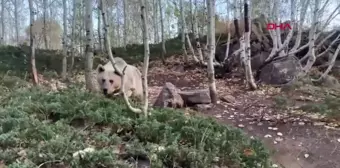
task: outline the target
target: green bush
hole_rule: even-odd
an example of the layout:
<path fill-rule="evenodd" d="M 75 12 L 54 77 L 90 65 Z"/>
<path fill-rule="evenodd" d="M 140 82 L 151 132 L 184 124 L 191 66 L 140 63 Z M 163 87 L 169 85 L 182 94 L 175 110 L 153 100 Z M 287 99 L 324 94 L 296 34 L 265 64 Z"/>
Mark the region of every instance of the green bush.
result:
<path fill-rule="evenodd" d="M 340 98 L 338 97 L 328 95 L 323 101 L 319 102 L 308 103 L 302 106 L 301 109 L 302 110 L 308 112 L 310 112 L 324 114 L 328 117 L 335 119 L 340 119 Z"/>
<path fill-rule="evenodd" d="M 167 109 L 156 109 L 151 111 L 152 115 L 146 119 L 127 110 L 122 100 L 111 100 L 103 98 L 99 95 L 89 93 L 73 88 L 60 92 L 51 93 L 35 88 L 28 89 L 20 88 L 15 91 L 6 94 L 0 103 L 0 127 L 0 160 L 10 167 L 35 167 L 43 163 L 47 167 L 55 167 L 59 165 L 74 167 L 131 167 L 138 160 L 150 162 L 152 168 L 177 167 L 183 167 L 204 168 L 216 166 L 225 166 L 239 168 L 269 167 L 269 154 L 258 139 L 250 139 L 240 130 L 219 124 L 211 119 L 185 115 L 181 112 Z M 88 147 L 94 147 L 96 151 L 79 158 L 72 157 L 73 153 Z M 120 154 L 115 153 L 120 145 L 125 145 Z"/>

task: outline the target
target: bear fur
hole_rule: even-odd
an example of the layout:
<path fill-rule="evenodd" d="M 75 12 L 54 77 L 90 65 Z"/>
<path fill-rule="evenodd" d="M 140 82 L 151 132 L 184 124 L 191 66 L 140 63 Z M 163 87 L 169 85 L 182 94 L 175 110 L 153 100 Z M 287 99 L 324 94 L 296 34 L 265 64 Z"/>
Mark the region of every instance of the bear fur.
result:
<path fill-rule="evenodd" d="M 116 65 L 118 69 L 122 72 L 124 71 L 125 74 L 124 79 L 125 82 L 124 91 L 126 93 L 127 97 L 133 97 L 138 99 L 136 100 L 142 101 L 143 99 L 143 90 L 141 73 L 138 68 L 132 65 L 126 63 L 123 59 L 119 57 L 115 57 Z M 98 65 L 97 70 L 97 80 L 99 87 L 101 91 L 104 95 L 109 96 L 116 95 L 121 93 L 121 82 L 122 78 L 115 71 L 110 61 L 104 65 Z"/>

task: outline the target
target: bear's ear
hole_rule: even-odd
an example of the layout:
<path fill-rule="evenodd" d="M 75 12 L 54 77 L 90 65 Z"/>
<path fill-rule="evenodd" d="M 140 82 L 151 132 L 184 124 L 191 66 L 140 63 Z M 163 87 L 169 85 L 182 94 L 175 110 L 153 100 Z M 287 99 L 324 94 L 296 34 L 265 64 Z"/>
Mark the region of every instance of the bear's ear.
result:
<path fill-rule="evenodd" d="M 97 71 L 100 73 L 105 71 L 105 69 L 101 64 L 99 65 L 98 66 Z"/>

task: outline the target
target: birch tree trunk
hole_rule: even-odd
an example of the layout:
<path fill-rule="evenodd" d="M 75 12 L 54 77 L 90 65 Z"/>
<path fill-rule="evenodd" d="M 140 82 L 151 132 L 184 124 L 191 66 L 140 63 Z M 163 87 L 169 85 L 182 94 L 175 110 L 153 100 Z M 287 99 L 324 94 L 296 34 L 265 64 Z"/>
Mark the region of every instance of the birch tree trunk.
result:
<path fill-rule="evenodd" d="M 76 4 L 77 6 L 76 0 L 73 0 L 73 5 L 72 14 L 73 12 L 72 20 L 71 41 L 71 63 L 69 71 L 71 73 L 73 70 L 74 65 L 75 51 L 75 34 L 76 18 Z"/>
<path fill-rule="evenodd" d="M 4 18 L 5 14 L 4 16 L 5 12 L 5 0 L 1 0 L 1 40 L 0 38 L 1 42 L 0 41 L 1 45 L 5 45 L 5 38 L 4 40 L 5 34 L 5 16 Z"/>
<path fill-rule="evenodd" d="M 304 7 L 300 13 L 300 17 L 298 27 L 297 26 L 298 30 L 297 37 L 296 36 L 295 42 L 293 48 L 292 47 L 289 51 L 289 53 L 292 53 L 296 51 L 299 47 L 301 43 L 302 31 L 302 26 L 304 22 L 306 14 L 307 9 L 309 5 L 310 0 L 303 0 L 305 1 L 301 1 L 303 6 L 304 6 Z"/>
<path fill-rule="evenodd" d="M 35 36 L 33 32 L 34 14 L 35 12 L 33 8 L 33 0 L 28 0 L 29 5 L 30 17 L 30 45 L 31 63 L 31 67 L 33 82 L 34 85 L 38 85 L 39 84 L 37 72 L 35 58 Z"/>
<path fill-rule="evenodd" d="M 84 15 L 85 9 L 86 11 L 85 7 L 84 3 L 85 3 L 84 1 L 80 1 L 80 8 L 79 17 L 83 19 L 80 19 L 80 24 L 79 35 L 80 33 L 79 38 L 79 42 L 81 53 L 82 55 L 86 55 L 85 50 L 86 50 L 86 47 L 84 51 L 83 43 L 87 40 L 83 38 L 84 34 L 83 31 L 84 27 L 86 31 L 85 25 L 84 23 L 86 19 L 85 18 L 87 17 L 85 13 Z"/>
<path fill-rule="evenodd" d="M 231 30 L 230 32 L 231 28 L 230 13 L 231 7 L 230 9 L 229 5 L 228 3 L 227 14 L 228 24 L 228 28 L 227 35 L 228 33 L 227 38 L 227 43 L 225 55 L 223 62 L 223 64 L 225 64 L 228 58 L 229 54 L 230 43 L 231 35 Z"/>
<path fill-rule="evenodd" d="M 154 9 L 153 13 L 153 17 L 154 31 L 154 42 L 155 44 L 159 42 L 159 38 L 158 21 L 157 23 L 158 19 L 158 16 L 157 3 L 159 3 L 159 0 L 153 0 L 153 9 Z"/>
<path fill-rule="evenodd" d="M 46 24 L 47 16 L 47 0 L 43 0 L 43 40 L 44 38 L 45 49 L 48 49 L 49 48 L 48 44 L 47 35 L 47 22 Z"/>
<path fill-rule="evenodd" d="M 335 52 L 331 58 L 331 60 L 329 60 L 329 65 L 326 70 L 320 77 L 317 81 L 319 81 L 325 78 L 332 69 L 339 54 L 340 48 L 340 44 L 339 44 Z"/>
<path fill-rule="evenodd" d="M 204 63 L 203 54 L 202 55 L 202 50 L 199 39 L 199 31 L 198 26 L 197 11 L 198 6 L 197 5 L 197 0 L 195 0 L 194 3 L 195 8 L 194 13 L 193 21 L 194 25 L 193 33 L 195 38 L 197 51 L 198 52 L 199 60 L 201 63 L 202 64 Z"/>
<path fill-rule="evenodd" d="M 142 74 L 143 86 L 144 104 L 143 111 L 146 118 L 148 115 L 148 85 L 147 78 L 149 62 L 149 57 L 150 53 L 149 46 L 148 37 L 148 33 L 147 20 L 146 22 L 147 15 L 145 10 L 145 6 L 146 4 L 144 0 L 140 0 L 141 4 L 141 18 L 143 26 L 143 34 L 144 52 L 143 70 Z"/>
<path fill-rule="evenodd" d="M 51 10 L 49 11 L 50 15 L 49 15 L 52 19 L 54 17 L 53 12 L 54 11 L 52 7 L 48 8 Z M 50 0 L 49 4 L 50 2 L 50 6 L 53 4 L 54 0 Z"/>
<path fill-rule="evenodd" d="M 207 31 L 208 39 L 209 52 L 208 71 L 209 88 L 211 99 L 213 104 L 216 104 L 217 102 L 217 95 L 215 79 L 214 74 L 214 69 L 213 62 L 215 55 L 215 0 L 207 0 L 208 16 L 208 33 Z"/>
<path fill-rule="evenodd" d="M 241 37 L 241 35 L 239 30 L 238 17 L 238 13 L 239 15 L 237 8 L 238 10 L 237 5 L 237 0 L 234 0 L 234 7 L 233 5 L 234 13 L 234 24 L 236 36 L 239 40 Z"/>
<path fill-rule="evenodd" d="M 85 58 L 85 73 L 86 89 L 93 92 L 94 88 L 92 80 L 93 58 L 93 26 L 92 11 L 93 9 L 92 0 L 85 0 L 85 21 L 86 39 Z"/>
<path fill-rule="evenodd" d="M 111 49 L 110 38 L 108 34 L 108 28 L 109 26 L 107 20 L 106 11 L 106 2 L 105 0 L 101 0 L 100 6 L 101 5 L 102 16 L 104 27 L 104 35 L 106 48 L 108 49 L 109 60 L 110 60 L 115 70 L 121 77 L 121 84 L 122 88 L 121 89 L 121 93 L 123 93 L 123 95 L 125 102 L 130 110 L 133 112 L 137 113 L 141 113 L 142 111 L 141 109 L 135 108 L 131 105 L 125 92 L 124 93 L 125 80 L 124 78 L 125 72 L 121 72 L 116 66 L 116 63 L 113 57 L 113 55 Z"/>
<path fill-rule="evenodd" d="M 14 0 L 14 12 L 15 26 L 16 38 L 16 42 L 18 45 L 19 41 L 19 29 L 18 14 L 18 1 L 16 0 Z"/>
<path fill-rule="evenodd" d="M 127 39 L 127 30 L 128 26 L 127 24 L 128 20 L 127 15 L 127 3 L 126 1 L 128 0 L 123 0 L 123 4 L 124 20 L 124 32 L 123 36 L 124 36 L 123 38 L 124 42 L 123 46 L 126 51 Z"/>
<path fill-rule="evenodd" d="M 99 45 L 99 49 L 102 53 L 103 51 L 102 41 L 101 32 L 101 9 L 100 11 L 99 6 L 97 10 L 98 14 L 98 18 L 97 16 L 98 21 L 97 26 L 98 39 Z"/>
<path fill-rule="evenodd" d="M 117 10 L 116 14 L 117 24 L 117 30 L 116 28 L 117 34 L 117 45 L 118 43 L 117 47 L 120 47 L 121 45 L 121 43 L 120 38 L 121 40 L 120 31 L 120 26 L 119 17 L 120 17 L 118 13 L 119 13 L 120 9 L 119 11 L 119 5 L 117 4 L 116 12 Z"/>
<path fill-rule="evenodd" d="M 252 73 L 251 62 L 251 54 L 250 41 L 250 37 L 251 31 L 250 33 L 251 27 L 251 17 L 249 17 L 251 12 L 248 7 L 248 3 L 247 0 L 245 0 L 244 3 L 244 27 L 245 32 L 244 35 L 244 44 L 241 46 L 245 47 L 243 49 L 243 61 L 245 72 L 246 77 L 248 85 L 251 89 L 256 89 L 257 87 L 255 83 L 254 77 Z"/>
<path fill-rule="evenodd" d="M 63 51 L 62 68 L 62 73 L 61 75 L 62 79 L 65 79 L 67 75 L 67 38 L 66 40 L 67 36 L 67 11 L 66 0 L 63 0 L 63 38 L 62 43 L 63 47 Z"/>
<path fill-rule="evenodd" d="M 192 34 L 194 31 L 194 18 L 192 8 L 193 8 L 192 5 L 192 0 L 190 0 L 189 3 L 189 8 L 190 22 L 191 28 L 190 26 L 191 29 Z"/>
<path fill-rule="evenodd" d="M 309 56 L 307 63 L 303 68 L 304 75 L 305 74 L 309 72 L 309 71 L 312 67 L 316 59 L 315 52 L 315 46 L 316 28 L 318 23 L 317 22 L 318 12 L 319 10 L 320 0 L 315 0 L 315 5 L 314 5 L 312 21 L 312 26 L 309 32 L 309 50 L 307 54 L 305 54 Z"/>
<path fill-rule="evenodd" d="M 164 24 L 163 11 L 162 2 L 164 1 L 160 0 L 159 0 L 158 4 L 160 13 L 161 30 L 161 37 L 162 43 L 162 47 L 161 58 L 164 65 L 165 63 L 165 58 L 166 50 L 165 41 L 166 43 L 164 36 L 165 35 L 164 28 Z"/>
<path fill-rule="evenodd" d="M 181 36 L 182 50 L 185 58 L 185 62 L 188 62 L 188 55 L 186 50 L 185 41 L 185 20 L 184 13 L 183 0 L 180 0 L 180 9 L 181 25 Z"/>

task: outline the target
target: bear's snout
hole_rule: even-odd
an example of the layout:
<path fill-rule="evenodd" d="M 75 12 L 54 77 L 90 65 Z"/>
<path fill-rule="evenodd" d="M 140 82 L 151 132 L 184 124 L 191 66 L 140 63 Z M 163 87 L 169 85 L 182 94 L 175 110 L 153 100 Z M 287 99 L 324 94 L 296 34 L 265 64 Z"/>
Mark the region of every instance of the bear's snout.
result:
<path fill-rule="evenodd" d="M 108 90 L 107 89 L 103 89 L 103 94 L 106 95 L 108 94 Z"/>

